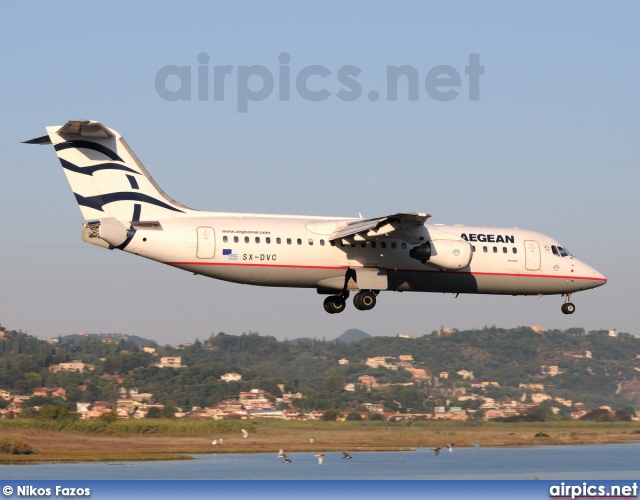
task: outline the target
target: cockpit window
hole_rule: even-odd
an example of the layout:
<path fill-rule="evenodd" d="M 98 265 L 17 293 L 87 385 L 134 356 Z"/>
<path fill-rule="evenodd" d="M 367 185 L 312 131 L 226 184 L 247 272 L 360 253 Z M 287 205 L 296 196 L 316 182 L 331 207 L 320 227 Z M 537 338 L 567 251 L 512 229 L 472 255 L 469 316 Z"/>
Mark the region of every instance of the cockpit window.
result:
<path fill-rule="evenodd" d="M 564 257 L 571 256 L 570 252 L 569 252 L 565 249 L 562 247 L 558 246 L 558 250 L 561 256 Z"/>
<path fill-rule="evenodd" d="M 554 255 L 562 257 L 572 257 L 572 255 L 569 251 L 564 248 L 560 246 L 552 245 L 551 248 Z"/>

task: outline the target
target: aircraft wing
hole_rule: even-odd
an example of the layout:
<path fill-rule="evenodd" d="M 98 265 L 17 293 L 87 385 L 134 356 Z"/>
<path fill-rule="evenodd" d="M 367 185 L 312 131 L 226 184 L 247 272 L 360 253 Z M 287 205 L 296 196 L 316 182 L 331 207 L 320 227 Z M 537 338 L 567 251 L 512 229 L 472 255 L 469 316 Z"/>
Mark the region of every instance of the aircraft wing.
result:
<path fill-rule="evenodd" d="M 424 227 L 424 224 L 431 216 L 427 214 L 413 212 L 411 213 L 400 213 L 383 217 L 371 219 L 350 221 L 339 227 L 329 236 L 329 241 L 341 240 L 345 240 L 350 243 L 370 241 L 382 236 L 396 237 L 412 244 L 420 243 L 423 239 L 424 235 L 420 229 Z"/>

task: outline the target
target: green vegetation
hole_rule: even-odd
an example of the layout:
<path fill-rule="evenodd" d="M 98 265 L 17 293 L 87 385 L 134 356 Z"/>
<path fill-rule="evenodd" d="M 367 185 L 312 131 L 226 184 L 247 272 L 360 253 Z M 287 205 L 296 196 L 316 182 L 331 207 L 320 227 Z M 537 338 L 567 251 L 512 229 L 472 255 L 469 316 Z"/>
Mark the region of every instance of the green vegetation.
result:
<path fill-rule="evenodd" d="M 256 432 L 256 428 L 253 422 L 226 420 L 194 420 L 158 419 L 119 419 L 69 420 L 63 421 L 52 419 L 34 418 L 36 419 L 27 419 L 0 420 L 0 431 L 60 431 L 93 434 L 126 435 L 148 435 L 153 434 L 173 436 L 201 436 L 205 435 L 230 434 L 240 435 L 241 429 L 245 429 L 250 433 Z"/>
<path fill-rule="evenodd" d="M 628 419 L 639 402 L 640 386 L 640 339 L 623 332 L 612 338 L 607 331 L 584 332 L 581 328 L 537 333 L 526 327 L 508 330 L 487 326 L 481 330 L 455 331 L 448 335 L 428 334 L 418 338 L 372 337 L 353 342 L 307 339 L 288 342 L 250 332 L 239 336 L 220 333 L 179 348 L 155 345 L 156 355 L 141 351 L 144 339 L 113 335 L 111 341 L 92 335 L 66 337 L 53 345 L 20 332 L 6 331 L 0 342 L 0 388 L 18 395 L 29 395 L 38 387 L 63 387 L 66 391 L 66 400 L 59 397 L 35 396 L 24 402 L 22 416 L 39 416 L 60 426 L 74 424 L 73 405 L 79 401 L 91 403 L 101 400 L 115 404 L 123 389 L 137 388 L 141 393 L 152 393 L 154 400 L 170 407 L 168 411 L 150 412 L 147 420 L 167 418 L 173 414 L 172 408 L 179 407 L 186 411 L 194 407 L 214 406 L 223 400 L 237 397 L 238 393 L 255 388 L 265 390 L 274 398 L 281 396 L 280 383 L 286 392 L 302 393 L 305 398 L 293 400 L 297 410 L 340 410 L 355 415 L 363 410 L 362 403 L 382 403 L 387 411 L 429 413 L 442 406 L 478 410 L 480 401 L 457 399 L 462 395 L 476 394 L 502 401 L 530 401 L 534 389 L 522 388 L 519 384 L 544 384 L 544 392 L 553 397 L 583 402 L 587 410 L 607 405 L 620 411 L 612 419 Z M 391 358 L 397 362 L 399 355 L 412 355 L 414 367 L 426 370 L 430 379 L 413 380 L 409 371 L 384 367 L 372 368 L 364 364 L 369 357 Z M 74 360 L 91 364 L 96 368 L 84 373 L 49 370 L 53 365 Z M 181 356 L 184 368 L 161 368 L 156 365 L 159 356 Z M 526 421 L 542 421 L 553 415 L 552 408 L 543 406 L 537 414 L 533 410 L 522 417 Z M 476 381 L 496 382 L 483 388 L 475 388 L 457 372 L 463 370 L 473 372 Z M 362 374 L 375 377 L 379 387 L 369 389 L 359 384 L 358 379 Z M 219 379 L 226 372 L 240 372 L 243 380 L 227 383 Z M 553 377 L 543 374 L 542 366 L 558 366 L 559 374 Z M 555 411 L 560 418 L 569 410 L 554 402 Z M 345 383 L 355 383 L 355 391 L 344 391 Z M 438 378 L 439 372 L 448 372 L 448 378 Z M 606 420 L 602 415 L 596 415 L 594 421 Z M 347 359 L 349 364 L 338 364 L 340 359 Z M 0 410 L 7 403 L 0 398 Z"/>

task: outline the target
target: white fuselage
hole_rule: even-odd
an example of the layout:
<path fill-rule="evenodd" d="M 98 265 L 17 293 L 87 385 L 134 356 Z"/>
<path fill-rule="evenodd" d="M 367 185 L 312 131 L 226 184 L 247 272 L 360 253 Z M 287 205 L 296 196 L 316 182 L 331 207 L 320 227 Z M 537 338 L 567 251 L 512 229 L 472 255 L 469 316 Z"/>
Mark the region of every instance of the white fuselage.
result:
<path fill-rule="evenodd" d="M 83 240 L 103 247 L 123 250 L 198 274 L 232 282 L 275 287 L 313 288 L 327 296 L 322 305 L 329 314 L 342 313 L 351 291 L 357 291 L 352 301 L 358 310 L 369 310 L 375 307 L 378 294 L 384 290 L 518 295 L 541 294 L 564 294 L 566 299 L 560 310 L 565 314 L 572 314 L 576 308 L 570 301 L 573 292 L 597 287 L 606 283 L 605 276 L 572 256 L 552 238 L 535 232 L 513 229 L 435 225 L 427 224 L 430 214 L 416 212 L 391 214 L 371 219 L 204 212 L 191 209 L 171 198 L 161 189 L 118 132 L 93 120 L 70 120 L 64 125 L 47 127 L 47 136 L 31 139 L 28 143 L 53 145 L 84 219 Z"/>
<path fill-rule="evenodd" d="M 161 229 L 138 229 L 125 250 L 193 273 L 233 282 L 266 286 L 316 288 L 327 292 L 341 290 L 345 285 L 345 273 L 350 269 L 359 272 L 369 272 L 372 279 L 362 280 L 350 285 L 350 289 L 366 288 L 380 290 L 524 295 L 535 294 L 565 294 L 596 287 L 606 283 L 604 275 L 570 255 L 561 256 L 554 248 L 561 248 L 554 239 L 539 233 L 518 229 L 434 225 L 424 224 L 425 240 L 435 240 L 446 234 L 468 241 L 473 249 L 471 263 L 464 268 L 453 270 L 439 269 L 429 263 L 424 264 L 408 254 L 413 246 L 398 238 L 383 236 L 373 241 L 359 242 L 329 241 L 328 237 L 338 225 L 354 219 L 269 215 L 210 213 L 159 220 Z"/>

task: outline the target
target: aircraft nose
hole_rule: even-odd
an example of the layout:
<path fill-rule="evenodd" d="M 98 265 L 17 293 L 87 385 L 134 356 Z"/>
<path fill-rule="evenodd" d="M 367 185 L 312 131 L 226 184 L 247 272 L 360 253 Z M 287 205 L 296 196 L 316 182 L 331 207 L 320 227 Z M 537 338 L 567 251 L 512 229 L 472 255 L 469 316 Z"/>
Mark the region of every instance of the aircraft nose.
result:
<path fill-rule="evenodd" d="M 607 283 L 607 278 L 601 273 L 594 268 L 585 264 L 583 264 L 584 271 L 584 275 L 587 280 L 591 284 L 590 288 L 593 288 L 601 286 Z"/>

